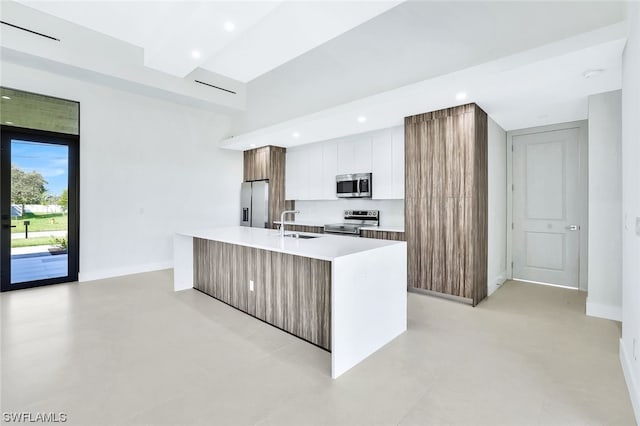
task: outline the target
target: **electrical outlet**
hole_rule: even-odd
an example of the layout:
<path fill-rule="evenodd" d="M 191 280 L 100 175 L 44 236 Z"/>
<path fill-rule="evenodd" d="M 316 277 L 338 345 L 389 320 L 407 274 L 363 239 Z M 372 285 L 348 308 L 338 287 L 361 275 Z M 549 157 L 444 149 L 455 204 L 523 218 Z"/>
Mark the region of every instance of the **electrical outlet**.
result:
<path fill-rule="evenodd" d="M 640 217 L 636 217 L 635 226 L 635 231 L 636 235 L 640 237 Z"/>
<path fill-rule="evenodd" d="M 255 281 L 251 280 L 249 282 L 249 287 L 250 291 L 252 291 L 253 293 L 254 289 L 254 282 Z"/>

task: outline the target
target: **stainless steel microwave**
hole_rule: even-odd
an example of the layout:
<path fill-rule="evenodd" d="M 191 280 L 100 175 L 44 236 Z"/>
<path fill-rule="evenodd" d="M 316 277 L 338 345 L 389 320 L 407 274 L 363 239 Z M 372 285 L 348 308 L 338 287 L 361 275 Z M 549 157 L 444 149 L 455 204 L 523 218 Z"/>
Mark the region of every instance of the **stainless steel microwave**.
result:
<path fill-rule="evenodd" d="M 360 173 L 356 174 L 336 175 L 336 196 L 339 198 L 372 198 L 372 173 Z"/>

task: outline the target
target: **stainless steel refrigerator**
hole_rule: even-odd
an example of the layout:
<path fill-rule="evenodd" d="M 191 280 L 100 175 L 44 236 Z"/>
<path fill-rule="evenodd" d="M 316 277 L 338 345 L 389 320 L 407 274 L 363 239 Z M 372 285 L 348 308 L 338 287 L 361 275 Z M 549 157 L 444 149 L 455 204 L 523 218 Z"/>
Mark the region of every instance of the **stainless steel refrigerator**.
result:
<path fill-rule="evenodd" d="M 262 228 L 268 228 L 269 183 L 266 179 L 262 181 L 243 182 L 241 189 L 241 226 L 257 227 Z"/>

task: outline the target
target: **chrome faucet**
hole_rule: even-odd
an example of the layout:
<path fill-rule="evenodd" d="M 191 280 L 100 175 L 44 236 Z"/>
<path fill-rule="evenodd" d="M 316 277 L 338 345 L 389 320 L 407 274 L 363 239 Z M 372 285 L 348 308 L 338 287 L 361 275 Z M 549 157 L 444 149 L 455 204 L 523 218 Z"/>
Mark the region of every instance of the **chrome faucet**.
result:
<path fill-rule="evenodd" d="M 284 237 L 285 235 L 285 229 L 284 218 L 285 214 L 291 213 L 294 214 L 298 214 L 301 212 L 297 210 L 286 210 L 281 213 L 280 230 L 281 237 Z"/>

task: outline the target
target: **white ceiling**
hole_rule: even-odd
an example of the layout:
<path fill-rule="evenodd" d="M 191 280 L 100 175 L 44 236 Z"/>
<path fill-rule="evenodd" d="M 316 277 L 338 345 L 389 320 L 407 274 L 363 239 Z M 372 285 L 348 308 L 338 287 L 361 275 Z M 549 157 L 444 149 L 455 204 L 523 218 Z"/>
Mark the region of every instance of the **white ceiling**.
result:
<path fill-rule="evenodd" d="M 589 95 L 619 89 L 621 85 L 621 57 L 625 42 L 625 28 L 622 23 L 595 31 L 455 72 L 361 99 L 229 138 L 221 144 L 226 148 L 244 150 L 252 147 L 270 144 L 287 147 L 311 143 L 403 124 L 403 117 L 476 101 L 504 130 L 510 130 L 587 119 L 587 99 Z M 590 69 L 604 69 L 600 75 L 588 79 L 583 77 L 583 72 Z M 467 98 L 462 100 L 455 99 L 458 92 L 467 92 Z M 357 121 L 358 116 L 366 116 L 364 124 Z"/>
<path fill-rule="evenodd" d="M 619 2 L 573 1 L 407 1 L 322 45 L 255 79 L 248 84 L 247 112 L 238 124 L 236 130 L 246 132 L 411 84 L 465 69 L 620 22 L 625 19 L 625 4 Z"/>
<path fill-rule="evenodd" d="M 476 101 L 506 130 L 587 118 L 587 95 L 620 88 L 620 56 L 625 37 L 625 2 L 605 1 L 370 1 L 365 0 L 323 1 L 179 1 L 175 0 L 99 1 L 1 0 L 3 19 L 62 38 L 55 44 L 2 25 L 0 43 L 3 60 L 18 61 L 103 84 L 114 84 L 182 102 L 192 98 L 209 109 L 221 105 L 234 113 L 234 137 L 222 143 L 233 150 L 268 144 L 290 146 L 344 136 L 401 124 L 404 116 Z M 580 75 L 589 68 L 606 69 L 599 77 L 586 80 Z M 194 83 L 195 78 L 233 91 L 221 91 Z M 454 99 L 459 90 L 469 93 L 465 101 Z M 225 22 L 233 22 L 236 27 L 231 33 L 224 30 Z M 366 123 L 356 123 L 356 116 L 367 115 Z M 202 54 L 197 60 L 190 55 L 195 48 Z M 294 131 L 302 136 L 293 140 Z"/>
<path fill-rule="evenodd" d="M 17 0 L 22 4 L 143 48 L 145 66 L 179 77 L 184 77 L 199 67 L 242 82 L 247 82 L 330 40 L 399 4 L 402 0 L 348 1 L 166 1 L 103 1 Z M 225 29 L 225 23 L 232 23 L 235 28 L 232 32 Z M 194 50 L 200 52 L 198 59 L 191 56 Z"/>

